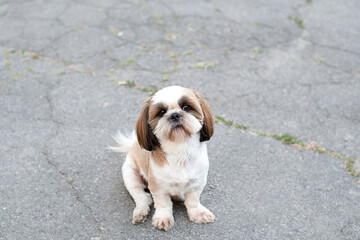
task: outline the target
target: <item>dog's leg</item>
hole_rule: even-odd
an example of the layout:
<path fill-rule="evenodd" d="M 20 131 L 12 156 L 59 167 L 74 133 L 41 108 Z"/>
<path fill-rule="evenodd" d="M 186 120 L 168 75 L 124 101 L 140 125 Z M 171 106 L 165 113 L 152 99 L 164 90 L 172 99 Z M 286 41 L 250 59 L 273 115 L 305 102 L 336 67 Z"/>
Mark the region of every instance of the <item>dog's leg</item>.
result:
<path fill-rule="evenodd" d="M 155 212 L 152 221 L 153 226 L 161 230 L 163 230 L 168 231 L 174 224 L 174 220 L 172 210 L 172 204 L 171 197 L 167 194 L 161 192 L 161 190 L 154 192 L 150 190 L 154 198 Z"/>
<path fill-rule="evenodd" d="M 209 210 L 200 203 L 200 195 L 202 191 L 202 188 L 198 188 L 194 190 L 185 194 L 185 201 L 184 203 L 187 209 L 187 211 L 190 221 L 194 221 L 196 223 L 205 223 L 214 222 L 215 218 L 215 217 L 211 212 L 210 210 Z"/>
<path fill-rule="evenodd" d="M 135 202 L 136 206 L 133 212 L 133 218 L 132 222 L 135 224 L 140 222 L 144 222 L 150 210 L 150 207 L 152 203 L 152 199 L 150 194 L 145 192 L 146 187 L 141 176 L 140 175 L 139 171 L 136 166 L 133 159 L 128 155 L 127 155 L 126 159 L 122 167 L 122 173 L 125 186 Z"/>

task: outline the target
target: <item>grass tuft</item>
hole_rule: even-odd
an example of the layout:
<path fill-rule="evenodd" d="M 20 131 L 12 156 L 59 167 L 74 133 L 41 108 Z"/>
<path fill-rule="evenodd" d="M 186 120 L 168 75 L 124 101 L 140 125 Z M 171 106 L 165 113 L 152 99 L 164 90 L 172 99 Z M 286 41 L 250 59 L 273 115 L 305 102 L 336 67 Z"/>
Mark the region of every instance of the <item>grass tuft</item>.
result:
<path fill-rule="evenodd" d="M 151 86 L 150 88 L 146 87 L 138 87 L 137 89 L 144 92 L 151 94 L 149 95 L 154 95 L 158 90 L 156 86 L 155 85 L 151 85 Z"/>
<path fill-rule="evenodd" d="M 189 56 L 193 54 L 193 51 L 189 50 L 190 51 L 186 51 L 185 54 L 185 55 Z"/>
<path fill-rule="evenodd" d="M 312 59 L 317 62 L 320 63 L 324 64 L 325 62 L 325 60 L 319 58 L 313 57 Z"/>
<path fill-rule="evenodd" d="M 119 34 L 119 30 L 115 28 L 110 28 L 110 32 L 114 35 L 117 36 Z"/>
<path fill-rule="evenodd" d="M 209 68 L 216 66 L 216 62 L 200 62 L 192 66 L 194 67 L 194 68 L 207 70 Z"/>
<path fill-rule="evenodd" d="M 5 66 L 8 68 L 10 68 L 12 64 L 12 62 L 8 60 L 5 62 Z"/>
<path fill-rule="evenodd" d="M 228 126 L 232 126 L 233 125 L 233 121 L 227 120 L 223 117 L 221 116 L 216 116 L 218 115 L 214 116 L 214 119 L 215 123 L 222 123 Z"/>
<path fill-rule="evenodd" d="M 288 19 L 296 23 L 299 28 L 303 29 L 305 28 L 303 22 L 304 21 L 296 17 L 293 17 L 289 16 Z"/>
<path fill-rule="evenodd" d="M 266 133 L 261 131 L 256 131 L 256 134 L 259 136 L 266 137 L 270 136 Z"/>
<path fill-rule="evenodd" d="M 131 87 L 132 88 L 136 86 L 136 83 L 133 81 L 127 80 L 124 85 L 128 87 Z"/>
<path fill-rule="evenodd" d="M 171 68 L 171 69 L 172 72 L 176 72 L 182 69 L 180 68 L 182 67 L 175 66 Z"/>
<path fill-rule="evenodd" d="M 4 11 L 0 16 L 0 17 L 4 17 L 8 15 L 8 11 Z"/>
<path fill-rule="evenodd" d="M 40 59 L 40 56 L 38 54 L 34 53 L 33 55 L 32 53 L 32 59 Z"/>
<path fill-rule="evenodd" d="M 133 57 L 135 58 L 130 58 L 120 64 L 121 67 L 126 67 L 130 65 L 135 62 L 136 62 L 136 60 L 140 57 L 138 56 Z"/>
<path fill-rule="evenodd" d="M 305 144 L 297 138 L 288 134 L 272 134 L 269 136 L 277 140 L 281 141 L 285 144 L 291 145 L 296 144 L 298 144 L 303 147 L 305 146 Z"/>
<path fill-rule="evenodd" d="M 252 49 L 252 52 L 255 53 L 259 54 L 263 53 L 263 50 L 257 47 L 256 47 Z"/>
<path fill-rule="evenodd" d="M 237 129 L 242 130 L 246 130 L 250 127 L 236 123 L 235 126 Z"/>

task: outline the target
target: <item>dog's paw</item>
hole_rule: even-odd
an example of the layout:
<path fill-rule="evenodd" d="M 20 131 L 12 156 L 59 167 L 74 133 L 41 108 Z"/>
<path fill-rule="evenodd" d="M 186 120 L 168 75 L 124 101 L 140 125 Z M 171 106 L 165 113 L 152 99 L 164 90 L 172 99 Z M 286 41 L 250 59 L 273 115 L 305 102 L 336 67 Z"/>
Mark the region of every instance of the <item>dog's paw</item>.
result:
<path fill-rule="evenodd" d="M 190 221 L 194 221 L 196 223 L 207 223 L 214 222 L 215 218 L 215 216 L 211 213 L 212 212 L 203 206 L 200 206 L 196 208 L 189 208 L 188 210 L 188 214 Z"/>
<path fill-rule="evenodd" d="M 150 206 L 152 205 L 153 201 L 151 195 L 148 193 L 145 194 L 146 198 L 141 202 L 137 205 L 133 212 L 133 218 L 132 223 L 135 224 L 143 222 L 146 220 L 146 217 L 150 211 Z"/>
<path fill-rule="evenodd" d="M 135 224 L 143 222 L 146 220 L 146 216 L 147 216 L 150 210 L 150 207 L 147 205 L 143 205 L 145 206 L 136 206 L 136 207 L 133 212 L 133 218 L 132 223 Z"/>
<path fill-rule="evenodd" d="M 165 230 L 166 231 L 170 230 L 173 225 L 174 225 L 174 221 L 173 216 L 167 217 L 158 217 L 154 216 L 152 220 L 152 222 L 153 226 L 161 230 Z"/>

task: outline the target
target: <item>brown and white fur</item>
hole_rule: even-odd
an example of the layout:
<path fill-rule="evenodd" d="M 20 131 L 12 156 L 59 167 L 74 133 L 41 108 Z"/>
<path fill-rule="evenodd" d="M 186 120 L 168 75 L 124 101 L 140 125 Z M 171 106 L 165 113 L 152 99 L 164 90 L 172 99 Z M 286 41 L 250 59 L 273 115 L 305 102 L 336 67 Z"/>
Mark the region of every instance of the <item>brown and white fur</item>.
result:
<path fill-rule="evenodd" d="M 200 195 L 206 183 L 209 165 L 206 143 L 213 135 L 213 120 L 210 108 L 201 94 L 193 90 L 177 86 L 171 86 L 158 91 L 155 95 L 146 101 L 136 125 L 136 134 L 127 137 L 119 133 L 115 139 L 120 146 L 111 148 L 115 151 L 127 154 L 122 170 L 123 179 L 127 189 L 135 201 L 136 206 L 133 213 L 133 224 L 145 221 L 154 200 L 155 211 L 152 221 L 154 227 L 167 231 L 174 225 L 172 209 L 172 198 L 183 200 L 190 220 L 199 223 L 213 222 L 215 217 L 209 210 L 200 203 Z M 145 191 L 147 187 L 150 191 L 151 195 Z"/>

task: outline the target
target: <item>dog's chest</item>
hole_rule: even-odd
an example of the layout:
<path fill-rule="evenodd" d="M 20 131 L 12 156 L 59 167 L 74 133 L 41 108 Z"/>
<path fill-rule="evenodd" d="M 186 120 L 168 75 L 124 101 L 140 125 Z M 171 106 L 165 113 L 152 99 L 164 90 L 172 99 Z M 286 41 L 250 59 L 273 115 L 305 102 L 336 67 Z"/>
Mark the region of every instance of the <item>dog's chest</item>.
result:
<path fill-rule="evenodd" d="M 203 186 L 206 182 L 207 175 L 208 169 L 208 162 L 207 155 L 202 155 L 200 154 L 187 160 L 186 162 L 180 163 L 170 156 L 168 156 L 168 160 L 169 164 L 155 170 L 156 172 L 157 183 L 158 183 L 160 188 L 165 191 L 169 194 L 173 196 L 177 196 L 183 199 L 185 193 L 196 187 Z"/>
<path fill-rule="evenodd" d="M 203 168 L 195 167 L 194 168 L 188 167 L 175 167 L 169 166 L 168 168 L 164 168 L 162 178 L 160 181 L 162 186 L 166 192 L 173 196 L 178 196 L 183 199 L 183 195 L 190 190 L 199 186 L 202 185 L 206 178 L 207 171 Z"/>

